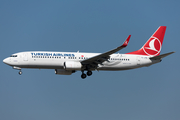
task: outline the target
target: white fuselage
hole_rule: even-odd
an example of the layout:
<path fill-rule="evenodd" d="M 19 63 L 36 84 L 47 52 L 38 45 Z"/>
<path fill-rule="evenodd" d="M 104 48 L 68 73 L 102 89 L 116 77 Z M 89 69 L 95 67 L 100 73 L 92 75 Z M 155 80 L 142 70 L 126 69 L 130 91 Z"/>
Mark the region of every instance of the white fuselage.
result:
<path fill-rule="evenodd" d="M 77 71 L 81 71 L 82 72 L 81 77 L 82 79 L 86 78 L 86 75 L 91 76 L 92 75 L 92 71 L 97 70 L 105 70 L 112 71 L 125 70 L 138 68 L 152 65 L 161 61 L 161 59 L 175 52 L 171 52 L 164 54 L 160 54 L 161 48 L 165 34 L 166 26 L 160 26 L 156 31 L 148 40 L 141 49 L 129 53 L 123 54 L 115 53 L 126 47 L 128 45 L 131 35 L 129 35 L 122 45 L 119 46 L 113 49 L 103 53 L 91 53 L 69 52 L 57 52 L 37 51 L 21 52 L 14 54 L 7 58 L 3 60 L 4 63 L 11 66 L 15 69 L 21 70 L 19 72 L 20 76 L 22 73 L 21 68 L 28 68 L 49 69 L 55 69 L 55 74 L 64 75 L 70 75 L 75 72 Z M 85 75 L 84 71 L 88 71 Z"/>
<path fill-rule="evenodd" d="M 10 57 L 6 58 L 3 62 L 15 68 L 30 68 L 49 69 L 64 69 L 64 62 L 69 61 L 75 61 L 80 62 L 84 60 L 100 54 L 101 53 L 90 53 L 70 52 L 54 52 L 36 51 L 32 51 L 30 52 L 22 52 L 14 54 Z M 121 54 L 111 54 L 109 59 L 101 64 L 98 64 L 98 66 L 97 70 L 107 70 L 111 71 L 118 70 L 124 70 L 137 68 L 151 65 L 155 63 L 160 62 L 159 60 L 155 61 L 153 59 L 153 61 L 149 59 L 150 56 L 139 55 Z"/>

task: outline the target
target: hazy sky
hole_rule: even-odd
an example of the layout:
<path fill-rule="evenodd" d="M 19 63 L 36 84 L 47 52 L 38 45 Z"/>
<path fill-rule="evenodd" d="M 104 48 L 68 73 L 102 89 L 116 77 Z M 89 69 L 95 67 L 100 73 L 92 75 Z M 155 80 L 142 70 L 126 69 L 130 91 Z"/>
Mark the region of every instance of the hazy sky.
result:
<path fill-rule="evenodd" d="M 134 1 L 132 0 L 98 0 L 94 1 L 80 0 L 53 0 L 49 1 L 45 0 L 31 0 L 27 1 L 23 0 L 10 1 L 1 0 L 0 3 L 0 54 L 0 67 L 1 71 L 0 76 L 0 119 L 3 120 L 176 120 L 180 119 L 180 78 L 179 69 L 180 65 L 179 61 L 180 27 L 180 2 L 176 0 L 153 0 L 149 1 L 139 0 Z M 92 76 L 88 77 L 84 80 L 80 79 L 81 71 L 69 76 L 55 75 L 54 70 L 22 69 L 23 75 L 18 75 L 18 70 L 15 70 L 3 63 L 2 60 L 14 53 L 25 51 L 62 51 L 75 52 L 79 50 L 81 52 L 105 52 L 114 48 L 122 44 L 129 34 L 132 34 L 128 47 L 118 52 L 125 53 L 139 49 L 160 25 L 167 26 L 166 34 L 164 40 L 162 51 L 161 53 L 176 51 L 176 53 L 164 58 L 162 62 L 149 67 L 125 71 L 110 72 L 100 71 L 95 71 Z"/>

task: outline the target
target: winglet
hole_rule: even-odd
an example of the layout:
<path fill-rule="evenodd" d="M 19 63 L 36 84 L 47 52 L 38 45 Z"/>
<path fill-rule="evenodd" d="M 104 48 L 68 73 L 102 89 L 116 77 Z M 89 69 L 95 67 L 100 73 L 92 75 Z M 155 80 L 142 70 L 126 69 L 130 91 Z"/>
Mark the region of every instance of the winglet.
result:
<path fill-rule="evenodd" d="M 131 35 L 129 35 L 127 39 L 125 41 L 121 47 L 126 47 L 128 45 Z"/>

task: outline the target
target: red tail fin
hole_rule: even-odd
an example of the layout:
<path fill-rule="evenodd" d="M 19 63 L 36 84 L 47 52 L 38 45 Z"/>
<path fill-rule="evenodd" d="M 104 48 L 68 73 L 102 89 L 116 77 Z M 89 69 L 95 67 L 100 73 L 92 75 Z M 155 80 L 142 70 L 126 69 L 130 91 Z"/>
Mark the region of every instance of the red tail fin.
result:
<path fill-rule="evenodd" d="M 156 31 L 149 39 L 144 45 L 141 49 L 133 52 L 127 53 L 128 54 L 144 55 L 151 56 L 158 56 L 160 53 L 164 37 L 166 29 L 166 26 L 160 26 Z"/>

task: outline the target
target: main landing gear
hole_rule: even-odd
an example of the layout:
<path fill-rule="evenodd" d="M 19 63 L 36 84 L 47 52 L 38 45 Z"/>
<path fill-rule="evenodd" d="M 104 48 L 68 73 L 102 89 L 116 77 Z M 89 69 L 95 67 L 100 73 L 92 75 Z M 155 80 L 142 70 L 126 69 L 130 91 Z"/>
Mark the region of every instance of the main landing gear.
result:
<path fill-rule="evenodd" d="M 87 76 L 84 72 L 83 70 L 82 73 L 81 78 L 84 79 L 88 76 L 91 76 L 92 75 L 92 71 L 87 71 Z"/>

